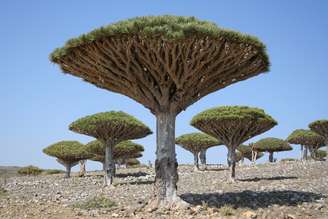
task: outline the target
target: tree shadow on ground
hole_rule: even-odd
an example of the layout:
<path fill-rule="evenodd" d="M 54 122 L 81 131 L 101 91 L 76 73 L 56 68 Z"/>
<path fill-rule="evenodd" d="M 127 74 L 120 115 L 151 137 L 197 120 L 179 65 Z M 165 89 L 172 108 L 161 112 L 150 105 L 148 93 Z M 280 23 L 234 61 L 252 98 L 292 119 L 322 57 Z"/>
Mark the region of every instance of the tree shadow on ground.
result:
<path fill-rule="evenodd" d="M 278 205 L 291 206 L 295 206 L 304 202 L 311 202 L 326 197 L 323 195 L 310 192 L 294 191 L 289 190 L 281 191 L 251 191 L 247 190 L 242 192 L 214 193 L 208 193 L 198 194 L 190 193 L 182 194 L 181 198 L 187 202 L 193 205 L 201 205 L 204 203 L 208 204 L 209 207 L 214 207 L 219 208 L 225 205 L 231 205 L 235 208 L 250 208 L 254 210 L 261 208 L 265 208 L 269 206 L 274 204 Z"/>
<path fill-rule="evenodd" d="M 217 172 L 220 171 L 229 170 L 229 168 L 206 168 L 208 169 L 200 170 L 201 171 L 205 171 L 203 172 L 210 171 L 208 172 L 213 171 Z"/>
<path fill-rule="evenodd" d="M 115 184 L 122 185 L 142 185 L 153 184 L 154 182 L 154 180 L 149 180 L 145 181 L 137 181 L 119 182 Z"/>
<path fill-rule="evenodd" d="M 262 180 L 279 180 L 294 179 L 298 179 L 298 177 L 292 176 L 278 176 L 274 177 L 262 177 L 258 178 L 260 177 L 250 178 L 242 179 L 238 179 L 238 181 L 247 182 L 256 182 Z"/>
<path fill-rule="evenodd" d="M 140 171 L 132 173 L 116 173 L 115 177 L 122 178 L 130 176 L 133 177 L 138 177 L 150 175 L 148 173 Z"/>

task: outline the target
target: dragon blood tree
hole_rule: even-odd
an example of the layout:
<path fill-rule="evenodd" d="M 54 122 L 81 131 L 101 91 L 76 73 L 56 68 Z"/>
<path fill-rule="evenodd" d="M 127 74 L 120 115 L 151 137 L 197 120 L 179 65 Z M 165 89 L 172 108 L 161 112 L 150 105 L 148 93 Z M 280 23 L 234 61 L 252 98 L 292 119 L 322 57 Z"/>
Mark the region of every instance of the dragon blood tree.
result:
<path fill-rule="evenodd" d="M 277 138 L 268 137 L 260 140 L 255 143 L 254 144 L 254 149 L 259 152 L 268 152 L 269 154 L 269 162 L 273 162 L 274 161 L 273 154 L 275 152 L 288 151 L 292 150 L 292 148 L 287 141 Z"/>
<path fill-rule="evenodd" d="M 313 131 L 322 136 L 325 138 L 325 142 L 327 153 L 326 161 L 328 161 L 328 120 L 318 120 L 309 124 L 309 128 Z"/>
<path fill-rule="evenodd" d="M 89 159 L 92 155 L 89 154 L 86 150 L 85 146 L 79 142 L 77 141 L 61 141 L 47 147 L 43 149 L 43 152 L 48 155 L 57 158 L 56 160 L 66 168 L 66 175 L 65 177 L 69 178 L 70 176 L 71 168 L 76 165 L 77 165 L 79 161 Z"/>
<path fill-rule="evenodd" d="M 306 160 L 308 159 L 308 155 L 307 153 L 308 149 L 310 152 L 310 156 L 314 159 L 315 159 L 315 151 L 321 147 L 325 145 L 325 138 L 313 131 L 304 129 L 297 129 L 291 133 L 287 138 L 287 141 L 291 144 L 298 144 L 302 146 L 300 147 L 304 147 L 304 153 L 301 154 L 303 155 L 301 159 Z"/>
<path fill-rule="evenodd" d="M 175 119 L 178 114 L 192 104 L 208 94 L 237 82 L 260 74 L 269 70 L 269 59 L 266 53 L 264 44 L 254 37 L 218 27 L 214 23 L 198 20 L 193 17 L 167 16 L 150 16 L 130 19 L 97 29 L 80 37 L 70 40 L 61 48 L 56 49 L 50 56 L 51 61 L 58 64 L 64 72 L 78 77 L 101 88 L 128 96 L 146 107 L 156 116 L 157 126 L 157 146 L 156 150 L 154 196 L 153 201 L 149 203 L 148 207 L 172 207 L 176 204 L 183 203 L 177 195 L 177 163 L 175 149 Z"/>
<path fill-rule="evenodd" d="M 105 185 L 112 185 L 113 176 L 115 169 L 115 165 L 113 157 L 113 152 L 114 146 L 121 142 L 125 140 L 131 139 L 135 139 L 144 137 L 152 133 L 150 129 L 145 125 L 141 122 L 132 116 L 126 113 L 119 111 L 112 111 L 106 112 L 99 113 L 81 118 L 70 124 L 69 129 L 75 132 L 82 134 L 88 135 L 94 137 L 100 141 L 105 145 L 104 150 L 105 148 Z"/>
<path fill-rule="evenodd" d="M 246 158 L 250 161 L 254 161 L 256 160 L 259 159 L 264 156 L 264 153 L 260 152 L 257 155 L 255 159 L 255 160 L 254 159 L 252 154 L 253 150 L 252 152 L 252 148 L 251 146 L 242 144 L 237 147 L 237 152 L 238 150 L 241 154 L 242 158 L 241 157 L 241 162 L 245 161 L 244 160 L 244 158 Z"/>
<path fill-rule="evenodd" d="M 247 140 L 268 130 L 278 124 L 272 117 L 268 115 L 261 109 L 244 106 L 223 106 L 210 109 L 202 112 L 192 118 L 191 125 L 208 134 L 222 141 L 224 145 L 228 148 L 228 160 L 231 164 L 231 176 L 230 180 L 234 181 L 235 177 L 236 155 L 236 151 L 237 147 Z"/>
<path fill-rule="evenodd" d="M 194 157 L 194 164 L 195 170 L 199 170 L 199 164 L 198 157 L 200 152 L 214 146 L 219 145 L 222 143 L 215 138 L 206 134 L 200 133 L 191 133 L 189 134 L 185 134 L 180 136 L 176 138 L 175 143 L 179 145 L 186 150 L 192 153 Z"/>

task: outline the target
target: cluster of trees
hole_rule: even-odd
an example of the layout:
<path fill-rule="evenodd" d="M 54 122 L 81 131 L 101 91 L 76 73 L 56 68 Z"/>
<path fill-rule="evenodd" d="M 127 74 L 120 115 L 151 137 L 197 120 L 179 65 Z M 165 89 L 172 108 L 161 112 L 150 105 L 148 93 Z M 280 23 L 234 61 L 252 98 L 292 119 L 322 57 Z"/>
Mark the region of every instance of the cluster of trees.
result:
<path fill-rule="evenodd" d="M 252 77 L 268 71 L 270 66 L 264 43 L 254 37 L 219 27 L 213 23 L 199 20 L 193 17 L 169 16 L 150 16 L 130 19 L 100 28 L 76 38 L 70 40 L 62 47 L 55 50 L 50 56 L 51 61 L 59 65 L 64 72 L 79 77 L 95 86 L 128 96 L 148 108 L 156 118 L 156 132 L 157 146 L 156 150 L 154 194 L 150 207 L 171 207 L 181 204 L 185 204 L 177 195 L 177 183 L 178 179 L 175 146 L 175 118 L 182 111 L 206 95 L 235 83 Z M 270 129 L 278 123 L 260 108 L 238 107 L 222 107 L 211 109 L 197 115 L 192 120 L 190 124 L 214 138 L 208 142 L 200 144 L 201 150 L 195 148 L 188 137 L 177 141 L 194 154 L 201 153 L 203 159 L 207 147 L 213 144 L 224 144 L 229 148 L 228 160 L 231 165 L 231 178 L 235 177 L 236 150 L 245 141 Z M 74 123 L 69 127 L 73 131 L 95 137 L 105 146 L 105 166 L 108 184 L 112 183 L 113 163 L 113 153 L 115 146 L 122 141 L 146 136 L 150 131 L 146 126 L 140 123 L 132 122 L 133 128 L 129 126 L 131 120 L 124 120 L 122 124 L 111 117 L 103 121 L 104 117 L 99 115 L 83 118 Z M 272 153 L 274 147 L 265 151 Z M 74 164 L 75 160 L 71 159 L 70 164 Z M 253 160 L 257 158 L 252 156 Z"/>

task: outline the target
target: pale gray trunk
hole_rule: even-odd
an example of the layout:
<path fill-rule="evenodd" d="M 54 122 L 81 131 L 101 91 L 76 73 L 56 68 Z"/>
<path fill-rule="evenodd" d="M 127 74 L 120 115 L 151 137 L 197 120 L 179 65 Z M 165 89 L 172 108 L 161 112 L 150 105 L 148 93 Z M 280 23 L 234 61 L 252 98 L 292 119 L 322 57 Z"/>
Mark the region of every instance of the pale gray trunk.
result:
<path fill-rule="evenodd" d="M 301 145 L 301 160 L 304 160 L 304 147 L 305 146 Z"/>
<path fill-rule="evenodd" d="M 199 166 L 198 153 L 193 153 L 194 157 L 194 168 L 195 170 L 199 170 Z"/>
<path fill-rule="evenodd" d="M 231 173 L 230 178 L 231 181 L 235 181 L 235 175 L 236 159 L 236 150 L 235 148 L 237 147 L 229 146 L 228 147 L 228 160 L 229 164 Z"/>
<path fill-rule="evenodd" d="M 156 118 L 157 120 L 156 128 L 157 142 L 156 156 L 155 167 L 155 174 L 156 172 L 154 188 L 155 195 L 156 205 L 166 205 L 175 202 L 178 198 L 176 193 L 177 191 L 177 183 L 178 179 L 177 168 L 178 164 L 176 159 L 175 144 L 175 119 L 176 115 L 173 113 L 166 112 L 162 112 L 157 114 Z"/>
<path fill-rule="evenodd" d="M 326 156 L 326 161 L 328 161 L 328 138 L 326 141 L 326 153 L 327 151 Z"/>
<path fill-rule="evenodd" d="M 302 155 L 304 155 L 303 159 L 306 160 L 308 160 L 308 146 L 304 146 L 304 154 Z"/>
<path fill-rule="evenodd" d="M 206 156 L 206 151 L 208 150 L 204 149 L 199 153 L 199 158 L 201 163 L 202 169 L 207 169 Z"/>
<path fill-rule="evenodd" d="M 69 164 L 65 164 L 66 171 L 65 174 L 65 178 L 70 178 L 71 170 L 71 165 Z"/>
<path fill-rule="evenodd" d="M 60 159 L 56 159 L 57 161 L 58 162 L 64 166 L 66 170 L 65 174 L 65 178 L 70 178 L 71 170 L 72 167 L 78 164 L 78 162 L 66 161 Z"/>
<path fill-rule="evenodd" d="M 80 171 L 79 176 L 84 176 L 86 172 L 86 160 L 81 160 L 80 162 L 79 160 L 80 167 Z"/>
<path fill-rule="evenodd" d="M 273 161 L 273 152 L 271 151 L 269 151 L 269 162 L 272 163 Z"/>
<path fill-rule="evenodd" d="M 106 170 L 106 166 L 105 162 L 102 162 L 102 170 L 105 171 Z"/>
<path fill-rule="evenodd" d="M 113 151 L 113 142 L 108 140 L 105 144 L 106 145 L 105 150 L 105 174 L 104 178 L 105 184 L 106 186 L 110 186 L 113 182 L 114 166 L 115 165 L 114 162 L 112 153 Z"/>

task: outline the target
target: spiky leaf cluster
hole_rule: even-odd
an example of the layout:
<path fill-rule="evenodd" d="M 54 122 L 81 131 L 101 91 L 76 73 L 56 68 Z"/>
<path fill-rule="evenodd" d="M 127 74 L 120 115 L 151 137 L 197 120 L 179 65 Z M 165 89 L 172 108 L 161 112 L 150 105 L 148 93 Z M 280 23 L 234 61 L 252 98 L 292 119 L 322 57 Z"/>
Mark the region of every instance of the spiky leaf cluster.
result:
<path fill-rule="evenodd" d="M 317 148 L 321 147 L 325 145 L 325 141 L 324 137 L 320 135 L 313 131 L 304 129 L 297 129 L 294 131 L 288 136 L 287 141 L 292 144 L 298 144 L 312 147 Z"/>
<path fill-rule="evenodd" d="M 248 145 L 239 145 L 237 148 L 237 149 L 242 155 L 242 157 L 246 158 L 251 161 L 252 159 L 252 148 Z M 256 160 L 262 158 L 260 157 L 264 156 L 264 153 L 260 152 L 258 152 L 256 158 Z"/>
<path fill-rule="evenodd" d="M 328 145 L 328 120 L 318 120 L 316 121 L 315 121 L 309 124 L 309 128 L 313 131 L 322 136 L 324 136 L 327 142 Z"/>
<path fill-rule="evenodd" d="M 269 137 L 268 138 L 264 138 L 254 143 L 254 148 L 256 151 L 263 152 L 272 152 L 287 151 L 292 150 L 292 148 L 287 141 L 277 138 Z"/>
<path fill-rule="evenodd" d="M 227 146 L 237 146 L 249 139 L 268 130 L 277 125 L 277 122 L 270 116 L 265 113 L 264 110 L 257 108 L 253 108 L 245 106 L 223 106 L 210 109 L 202 112 L 192 118 L 191 125 L 210 135 L 215 137 L 219 139 Z"/>
<path fill-rule="evenodd" d="M 119 142 L 123 140 L 142 138 L 152 133 L 150 129 L 140 121 L 134 117 L 128 114 L 121 111 L 112 111 L 106 112 L 99 113 L 81 118 L 70 124 L 69 129 L 75 132 L 95 137 L 95 138 L 105 140 L 103 141 L 111 140 L 115 142 Z"/>
<path fill-rule="evenodd" d="M 197 153 L 204 149 L 208 149 L 210 147 L 219 145 L 223 144 L 220 141 L 213 137 L 203 133 L 191 133 L 189 134 L 185 134 L 180 136 L 176 138 L 175 142 L 182 147 L 187 150 L 193 153 Z"/>
<path fill-rule="evenodd" d="M 86 150 L 86 146 L 77 141 L 61 141 L 47 147 L 43 149 L 43 152 L 48 155 L 51 156 L 55 157 L 64 162 L 75 163 L 73 162 L 78 162 L 78 161 L 90 158 L 92 155 Z"/>
<path fill-rule="evenodd" d="M 198 20 L 193 17 L 167 16 L 150 16 L 148 17 L 138 17 L 99 28 L 91 32 L 70 40 L 61 48 L 56 49 L 50 56 L 51 61 L 60 65 L 61 69 L 65 72 L 81 78 L 101 88 L 126 95 L 147 107 L 155 114 L 168 110 L 178 113 L 205 95 L 239 81 L 247 79 L 269 70 L 269 59 L 264 44 L 254 37 L 218 27 L 214 23 Z"/>

